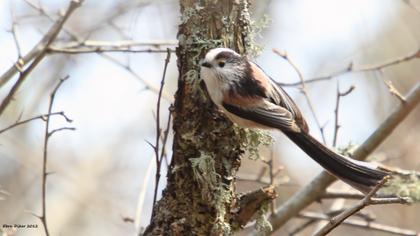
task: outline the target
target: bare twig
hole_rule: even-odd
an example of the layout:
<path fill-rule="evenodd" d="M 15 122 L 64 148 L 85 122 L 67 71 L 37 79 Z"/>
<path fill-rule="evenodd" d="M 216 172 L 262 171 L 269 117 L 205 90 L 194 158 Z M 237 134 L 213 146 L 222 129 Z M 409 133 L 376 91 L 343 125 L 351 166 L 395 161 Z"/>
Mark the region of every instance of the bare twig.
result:
<path fill-rule="evenodd" d="M 44 121 L 46 121 L 46 118 L 50 116 L 60 115 L 60 116 L 64 117 L 67 122 L 72 122 L 72 120 L 65 115 L 63 111 L 59 112 L 55 112 L 48 114 L 44 114 L 33 117 L 25 120 L 19 121 L 19 120 L 17 121 L 13 124 L 8 126 L 8 127 L 1 129 L 0 130 L 0 134 L 13 128 L 17 126 L 25 124 L 34 120 L 40 119 Z"/>
<path fill-rule="evenodd" d="M 327 224 L 314 234 L 314 236 L 324 236 L 330 232 L 339 225 L 345 220 L 365 207 L 371 205 L 376 204 L 380 204 L 403 203 L 407 203 L 407 201 L 402 198 L 392 198 L 392 200 L 388 199 L 381 199 L 373 200 L 372 198 L 381 187 L 387 182 L 390 177 L 386 176 L 361 200 L 356 204 L 353 207 L 349 208 L 338 215 L 330 219 L 330 220 Z"/>
<path fill-rule="evenodd" d="M 76 42 L 69 42 L 64 45 L 63 48 L 67 48 L 88 47 L 105 47 L 120 48 L 124 48 L 139 47 L 144 46 L 156 48 L 160 48 L 163 46 L 176 46 L 178 42 L 176 41 L 178 40 L 162 40 L 140 41 L 125 40 L 117 41 L 102 41 L 90 40 L 86 40 L 82 42 L 74 41 Z M 51 45 L 55 47 L 55 44 Z M 165 53 L 167 50 L 166 48 Z"/>
<path fill-rule="evenodd" d="M 139 76 L 130 66 L 131 65 L 127 65 L 113 58 L 108 55 L 99 53 L 98 55 L 99 55 L 104 58 L 125 69 L 126 70 L 134 77 L 139 80 L 145 85 L 145 89 L 147 89 L 157 93 L 159 93 L 160 88 L 159 88 L 149 81 Z M 165 100 L 170 101 L 171 101 L 171 96 L 164 90 L 163 90 L 161 95 Z"/>
<path fill-rule="evenodd" d="M 365 195 L 358 192 L 351 192 L 345 191 L 347 192 L 336 190 L 328 190 L 319 197 L 322 199 L 334 199 L 338 198 L 353 199 L 363 199 Z"/>
<path fill-rule="evenodd" d="M 23 0 L 27 5 L 39 13 L 39 15 L 41 15 L 47 18 L 49 21 L 54 22 L 55 22 L 55 20 L 51 15 L 47 14 L 47 11 L 41 6 L 43 5 L 36 5 L 29 0 Z M 78 40 L 78 37 L 74 34 L 72 33 L 70 29 L 68 29 L 65 25 L 62 27 L 62 31 L 66 33 L 72 40 Z"/>
<path fill-rule="evenodd" d="M 170 49 L 167 49 L 167 56 L 165 60 L 165 62 L 161 84 L 159 91 L 158 96 L 156 111 L 156 137 L 155 144 L 153 148 L 155 152 L 156 172 L 155 179 L 155 184 L 153 202 L 153 209 L 156 203 L 159 183 L 160 180 L 161 164 L 162 163 L 164 148 L 161 152 L 161 154 L 159 154 L 160 148 L 160 138 L 161 134 L 160 121 L 160 108 L 163 88 L 165 83 L 166 73 L 168 65 L 170 61 L 171 52 Z M 165 142 L 166 142 L 167 135 L 166 133 Z M 151 220 L 153 219 L 153 213 L 152 215 Z M 156 211 L 151 211 L 154 213 Z"/>
<path fill-rule="evenodd" d="M 11 10 L 12 20 L 12 24 L 11 31 L 16 48 L 18 56 L 18 59 L 16 63 L 17 65 L 15 66 L 20 66 L 20 68 L 24 65 L 21 65 L 22 61 L 22 54 L 21 47 L 19 41 L 17 30 L 17 25 L 13 10 L 12 12 Z M 19 71 L 21 71 L 20 69 Z"/>
<path fill-rule="evenodd" d="M 49 53 L 57 53 L 72 54 L 93 53 L 117 52 L 139 53 L 165 53 L 168 51 L 164 49 L 145 48 L 137 49 L 130 48 L 116 47 L 112 47 L 110 48 L 104 47 L 76 48 L 66 48 L 50 47 L 48 50 Z M 171 48 L 171 52 L 175 52 L 175 50 Z"/>
<path fill-rule="evenodd" d="M 356 72 L 362 72 L 375 71 L 383 69 L 392 66 L 397 65 L 403 62 L 409 61 L 420 57 L 420 49 L 418 49 L 410 54 L 401 58 L 398 58 L 385 63 L 375 65 L 361 66 L 357 68 L 354 67 L 353 62 L 350 62 L 347 67 L 341 70 L 336 72 L 329 75 L 311 78 L 304 81 L 304 83 L 308 84 L 321 81 L 329 80 L 333 78 L 347 73 Z M 302 85 L 303 81 L 297 81 L 299 82 L 289 83 L 278 83 L 279 85 L 284 86 L 297 86 Z"/>
<path fill-rule="evenodd" d="M 168 45 L 169 46 L 177 41 L 165 41 L 161 40 L 145 41 L 139 42 L 127 40 L 109 42 L 105 41 L 86 40 L 87 37 L 82 38 L 80 37 L 70 29 L 63 28 L 63 31 L 71 37 L 74 41 L 70 42 L 65 45 L 68 47 L 134 47 L 147 46 L 152 47 L 158 49 L 162 46 Z M 104 58 L 125 69 L 134 77 L 140 81 L 145 85 L 145 89 L 149 89 L 154 92 L 158 93 L 159 88 L 149 81 L 144 79 L 140 76 L 128 65 L 126 65 L 108 55 L 97 52 L 98 55 Z M 27 4 L 42 15 L 43 15 L 53 22 L 53 18 L 45 12 L 45 10 L 41 7 L 33 4 L 27 0 L 24 0 Z M 119 6 L 124 10 L 120 11 L 116 11 L 116 13 L 108 17 L 110 19 L 117 17 L 123 13 L 126 8 L 131 9 L 128 3 L 128 6 Z M 171 101 L 171 96 L 163 90 L 163 96 L 166 100 Z M 97 30 L 100 26 L 96 26 L 91 32 Z M 55 47 L 59 43 L 50 45 L 51 47 Z M 2 81 L 0 77 L 0 88 L 2 85 Z M 23 63 L 27 63 L 25 59 Z"/>
<path fill-rule="evenodd" d="M 296 215 L 307 206 L 318 199 L 325 191 L 328 186 L 336 180 L 333 176 L 324 171 L 308 184 L 296 193 L 290 198 L 277 210 L 276 214 L 270 216 L 269 220 L 272 225 L 274 230 L 278 229 L 283 225 L 291 218 Z M 396 108 L 387 118 L 364 143 L 360 145 L 354 153 L 352 158 L 359 160 L 363 160 L 377 148 L 405 118 L 418 104 L 420 101 L 420 84 L 417 84 L 414 88 L 406 97 L 406 102 L 399 104 Z"/>
<path fill-rule="evenodd" d="M 391 81 L 385 81 L 385 83 L 387 86 L 389 90 L 389 92 L 402 102 L 405 102 L 405 99 L 401 94 L 394 86 Z"/>
<path fill-rule="evenodd" d="M 313 224 L 317 222 L 319 222 L 318 225 L 319 223 L 321 228 L 324 224 L 324 222 L 319 220 L 315 218 L 314 219 L 310 218 L 309 217 L 308 221 L 299 226 L 289 233 L 290 236 L 295 235 L 304 230 Z M 324 216 L 327 218 L 340 213 L 346 210 L 347 209 L 339 209 L 341 210 L 336 210 L 330 211 L 326 213 L 322 214 L 323 213 L 314 213 L 310 212 L 310 214 L 321 214 L 319 215 Z M 353 215 L 361 218 L 367 222 L 372 222 L 374 219 L 371 215 L 359 212 L 358 212 Z M 345 224 L 345 222 L 341 223 L 344 224 Z M 300 217 L 299 214 L 298 217 Z M 363 195 L 362 198 L 364 197 Z"/>
<path fill-rule="evenodd" d="M 49 139 L 52 135 L 54 133 L 57 131 L 64 130 L 73 130 L 76 128 L 70 127 L 65 127 L 57 129 L 51 131 L 49 130 L 50 120 L 51 115 L 47 115 L 45 119 L 46 125 L 45 129 L 44 142 L 43 153 L 42 176 L 42 181 L 41 185 L 42 191 L 42 211 L 40 216 L 39 217 L 43 225 L 44 229 L 46 235 L 49 236 L 48 226 L 47 226 L 46 203 L 46 182 L 48 173 L 47 170 L 47 163 L 48 143 Z M 56 93 L 64 81 L 68 79 L 68 76 L 63 79 L 61 79 L 50 95 L 50 99 L 48 109 L 48 113 L 46 114 L 52 114 L 52 109 Z"/>
<path fill-rule="evenodd" d="M 49 136 L 51 136 L 55 133 L 61 131 L 68 130 L 73 131 L 77 129 L 73 127 L 62 127 L 60 128 L 55 129 L 51 131 L 50 130 Z"/>
<path fill-rule="evenodd" d="M 302 73 L 296 64 L 290 58 L 287 53 L 287 52 L 276 50 L 278 49 L 273 49 L 273 52 L 281 57 L 289 63 L 293 68 L 297 74 L 300 80 L 300 89 L 304 96 L 306 100 L 311 112 L 318 127 L 320 131 L 322 139 L 324 144 L 326 144 L 326 140 L 323 128 L 316 114 L 314 107 L 307 91 L 306 84 L 305 80 Z"/>
<path fill-rule="evenodd" d="M 33 58 L 33 62 L 29 65 L 27 69 L 22 72 L 21 73 L 18 79 L 0 105 L 0 116 L 2 115 L 8 105 L 19 88 L 23 83 L 27 77 L 38 64 L 44 57 L 49 46 L 55 39 L 65 23 L 69 17 L 81 4 L 81 0 L 72 0 L 69 5 L 64 15 L 56 21 L 50 29 L 44 36 L 38 44 L 22 59 L 25 63 Z M 4 74 L 0 78 L 0 88 L 19 70 L 15 65 Z"/>
<path fill-rule="evenodd" d="M 339 128 L 340 128 L 339 121 L 339 112 L 340 98 L 345 96 L 351 93 L 355 88 L 354 86 L 351 86 L 348 90 L 344 92 L 340 92 L 339 87 L 339 83 L 337 82 L 336 104 L 334 114 L 335 112 L 334 134 L 333 143 L 333 147 L 336 147 L 337 140 Z"/>
<path fill-rule="evenodd" d="M 404 229 L 399 228 L 391 226 L 363 220 L 347 219 L 341 224 L 354 227 L 363 228 L 361 229 L 371 230 L 389 233 L 397 235 L 408 236 L 418 236 L 418 233 L 415 231 Z M 321 213 L 311 212 L 302 212 L 297 215 L 297 217 L 302 218 L 313 220 L 320 220 L 329 221 L 329 216 Z"/>
<path fill-rule="evenodd" d="M 62 43 L 57 43 L 49 47 L 48 52 L 53 53 L 63 53 L 72 54 L 87 53 L 110 52 L 120 52 L 143 53 L 167 53 L 167 49 L 161 49 L 162 46 L 176 46 L 178 42 L 174 40 L 172 41 L 168 40 L 168 41 L 163 40 L 147 41 L 140 42 L 128 40 L 110 42 L 106 41 L 99 41 L 87 40 L 82 42 L 73 42 L 65 43 L 63 46 Z M 174 52 L 174 49 L 169 49 L 173 52 Z"/>
<path fill-rule="evenodd" d="M 169 111 L 167 120 L 166 127 L 163 132 L 163 136 L 161 135 L 162 148 L 161 153 L 160 160 L 165 160 L 166 165 L 167 167 L 169 166 L 169 162 L 167 157 L 166 148 L 166 144 L 168 139 L 169 133 L 171 126 L 170 127 L 172 114 L 173 109 L 172 104 L 169 108 Z"/>

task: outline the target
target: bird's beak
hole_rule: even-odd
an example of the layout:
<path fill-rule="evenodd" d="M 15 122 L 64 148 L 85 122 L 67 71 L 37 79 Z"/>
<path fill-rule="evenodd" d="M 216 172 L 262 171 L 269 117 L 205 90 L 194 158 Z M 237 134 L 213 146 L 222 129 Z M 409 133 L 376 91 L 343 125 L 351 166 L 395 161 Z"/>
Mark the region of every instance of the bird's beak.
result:
<path fill-rule="evenodd" d="M 209 62 L 203 61 L 201 64 L 202 68 L 203 67 L 211 68 L 212 66 Z"/>

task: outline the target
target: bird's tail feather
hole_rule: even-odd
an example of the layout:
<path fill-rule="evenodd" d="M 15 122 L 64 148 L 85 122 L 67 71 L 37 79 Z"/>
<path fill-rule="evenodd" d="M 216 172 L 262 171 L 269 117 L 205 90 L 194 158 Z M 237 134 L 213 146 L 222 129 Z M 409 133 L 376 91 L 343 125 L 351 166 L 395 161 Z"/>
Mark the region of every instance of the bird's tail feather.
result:
<path fill-rule="evenodd" d="M 318 141 L 309 134 L 304 132 L 298 133 L 289 132 L 285 134 L 314 160 L 327 170 L 328 172 L 362 192 L 367 193 L 385 177 L 389 173 L 378 169 L 372 164 L 348 158 L 333 151 Z"/>

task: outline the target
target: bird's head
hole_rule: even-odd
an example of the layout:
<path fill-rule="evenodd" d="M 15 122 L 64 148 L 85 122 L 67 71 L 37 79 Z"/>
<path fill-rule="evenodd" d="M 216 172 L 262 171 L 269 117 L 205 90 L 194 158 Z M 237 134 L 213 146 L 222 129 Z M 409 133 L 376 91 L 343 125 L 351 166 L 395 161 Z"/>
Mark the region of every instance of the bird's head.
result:
<path fill-rule="evenodd" d="M 246 58 L 242 56 L 236 52 L 228 48 L 215 48 L 207 52 L 204 59 L 200 62 L 201 68 L 201 73 L 202 77 L 205 81 L 213 77 L 220 80 L 224 80 L 225 82 L 233 80 L 238 80 L 244 75 L 247 64 Z"/>

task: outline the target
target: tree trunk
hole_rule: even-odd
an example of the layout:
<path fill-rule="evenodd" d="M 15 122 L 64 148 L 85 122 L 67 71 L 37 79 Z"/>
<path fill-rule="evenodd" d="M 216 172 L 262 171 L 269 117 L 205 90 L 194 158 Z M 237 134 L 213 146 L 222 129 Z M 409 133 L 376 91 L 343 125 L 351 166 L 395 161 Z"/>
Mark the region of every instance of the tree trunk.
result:
<path fill-rule="evenodd" d="M 152 221 L 145 231 L 145 235 L 167 234 L 172 235 L 227 235 L 237 229 L 247 221 L 248 217 L 240 219 L 239 215 L 241 203 L 235 194 L 235 176 L 241 162 L 241 157 L 248 143 L 249 137 L 246 131 L 235 127 L 223 115 L 218 112 L 208 97 L 204 86 L 199 77 L 199 61 L 209 49 L 222 46 L 231 48 L 242 54 L 246 53 L 250 45 L 249 34 L 250 29 L 249 25 L 248 0 L 206 0 L 202 1 L 188 0 L 180 0 L 180 7 L 182 16 L 178 34 L 179 45 L 176 51 L 179 71 L 178 90 L 176 95 L 173 113 L 174 121 L 173 128 L 174 132 L 173 155 L 167 177 L 167 185 L 153 210 Z"/>

